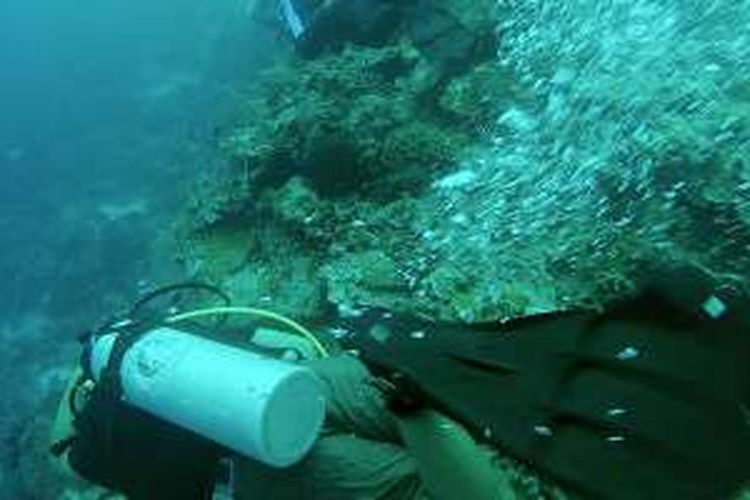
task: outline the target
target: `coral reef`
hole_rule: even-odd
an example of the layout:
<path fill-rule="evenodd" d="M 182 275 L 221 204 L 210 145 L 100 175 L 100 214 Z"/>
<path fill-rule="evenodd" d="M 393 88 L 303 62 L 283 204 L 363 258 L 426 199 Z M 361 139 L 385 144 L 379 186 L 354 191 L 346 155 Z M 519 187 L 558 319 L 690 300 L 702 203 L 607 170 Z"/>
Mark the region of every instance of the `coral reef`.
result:
<path fill-rule="evenodd" d="M 446 80 L 438 75 L 444 70 L 406 38 L 380 48 L 349 46 L 340 52 L 309 61 L 286 60 L 264 74 L 243 99 L 233 126 L 220 138 L 220 149 L 229 160 L 223 171 L 210 173 L 196 185 L 184 216 L 176 229 L 179 257 L 191 274 L 226 284 L 242 296 L 271 297 L 277 302 L 289 268 L 311 270 L 295 277 L 317 285 L 295 287 L 304 299 L 287 298 L 280 307 L 293 303 L 319 305 L 321 285 L 327 300 L 350 303 L 361 302 L 418 310 L 442 317 L 480 317 L 466 301 L 447 296 L 446 276 L 421 285 L 421 278 L 433 273 L 421 236 L 425 213 L 435 209 L 420 196 L 469 150 L 488 140 L 498 96 L 510 96 L 508 75 L 493 64 L 474 64 Z M 451 14 L 474 32 L 488 28 L 488 13 L 493 3 L 489 2 Z M 488 290 L 482 302 L 503 301 L 515 294 Z M 493 308 L 485 304 L 480 308 L 491 316 Z M 277 258 L 279 248 L 286 249 L 283 260 Z M 313 314 L 313 308 L 304 307 L 304 314 Z M 454 11 L 458 2 L 446 2 Z M 435 299 L 434 290 L 445 295 Z"/>
<path fill-rule="evenodd" d="M 450 165 L 459 151 L 471 144 L 471 138 L 462 127 L 443 124 L 439 119 L 438 110 L 423 105 L 424 97 L 431 89 L 430 66 L 408 42 L 403 42 L 382 48 L 348 47 L 341 53 L 314 60 L 279 66 L 265 74 L 246 103 L 247 108 L 237 127 L 222 139 L 222 148 L 238 164 L 247 169 L 258 185 L 278 185 L 294 174 L 303 175 L 312 181 L 320 191 L 333 194 L 351 191 L 354 186 L 365 185 L 372 196 L 387 196 L 384 189 L 418 187 L 430 179 L 432 172 Z"/>
<path fill-rule="evenodd" d="M 312 285 L 300 303 L 321 305 L 323 299 L 347 303 L 362 302 L 419 311 L 437 317 L 473 320 L 500 318 L 578 305 L 596 305 L 634 289 L 640 280 L 642 264 L 655 261 L 690 261 L 716 274 L 748 274 L 750 172 L 748 165 L 748 83 L 739 77 L 725 77 L 723 67 L 708 67 L 706 79 L 679 86 L 667 69 L 681 67 L 705 46 L 698 40 L 687 40 L 693 52 L 674 44 L 685 39 L 674 24 L 634 45 L 630 32 L 611 33 L 608 46 L 597 31 L 623 21 L 615 14 L 584 29 L 582 22 L 597 11 L 559 6 L 558 16 L 547 22 L 548 31 L 533 31 L 551 14 L 532 3 L 525 7 L 502 5 L 500 61 L 479 59 L 437 84 L 429 53 L 405 38 L 380 48 L 349 46 L 342 51 L 312 61 L 289 60 L 263 75 L 243 102 L 234 127 L 222 137 L 221 148 L 231 161 L 226 170 L 205 182 L 183 227 L 182 255 L 193 273 L 270 297 L 288 277 L 285 268 L 301 269 Z M 444 6 L 466 25 L 486 23 L 493 5 L 461 10 L 457 0 Z M 653 68 L 635 86 L 632 66 Z M 728 86 L 731 99 L 712 90 L 720 82 Z M 710 56 L 738 57 L 727 47 L 716 45 L 726 53 Z M 254 261 L 254 278 L 242 269 Z M 368 278 L 372 268 L 385 283 Z M 279 247 L 287 249 L 283 261 L 277 257 Z M 239 275 L 254 283 L 243 288 Z M 564 43 L 552 34 L 569 34 Z M 564 55 L 551 63 L 554 50 Z M 698 234 L 716 234 L 710 242 Z"/>
<path fill-rule="evenodd" d="M 721 19 L 749 20 L 747 10 L 731 6 L 687 12 L 670 3 L 643 1 L 603 13 L 595 2 L 561 3 L 509 1 L 481 3 L 460 11 L 464 23 L 497 23 L 500 34 L 498 58 L 470 60 L 454 71 L 446 71 L 417 37 L 400 39 L 380 48 L 352 46 L 312 61 L 289 60 L 264 75 L 243 100 L 234 125 L 221 139 L 221 150 L 230 159 L 224 173 L 208 180 L 177 234 L 183 260 L 192 274 L 225 284 L 243 303 L 267 302 L 297 317 L 316 317 L 326 303 L 379 305 L 438 318 L 468 321 L 501 319 L 570 307 L 595 307 L 633 291 L 658 266 L 689 262 L 717 276 L 748 281 L 750 264 L 750 84 L 747 45 L 736 44 Z M 444 1 L 451 9 L 467 3 Z"/>
<path fill-rule="evenodd" d="M 247 95 L 234 126 L 220 141 L 232 165 L 202 200 L 202 215 L 190 217 L 197 227 L 209 226 L 222 218 L 230 227 L 262 233 L 273 240 L 294 241 L 288 260 L 304 259 L 328 300 L 389 305 L 440 317 L 468 320 L 492 319 L 579 305 L 597 306 L 634 289 L 643 280 L 646 263 L 688 261 L 714 274 L 747 277 L 750 270 L 750 82 L 731 68 L 747 66 L 746 50 L 717 21 L 747 16 L 739 6 L 707 11 L 696 25 L 697 14 L 648 1 L 602 13 L 593 3 L 549 5 L 539 2 L 483 2 L 466 7 L 464 0 L 443 0 L 438 7 L 448 15 L 413 28 L 410 35 L 379 48 L 352 46 L 312 61 L 288 60 L 267 73 Z M 498 26 L 498 59 L 481 56 L 448 70 L 439 40 L 426 44 L 426 33 L 445 21 L 479 33 Z M 211 276 L 220 280 L 238 269 L 247 246 L 238 234 L 236 260 L 208 245 L 208 253 L 216 256 Z M 370 283 L 366 269 L 390 266 L 391 284 Z M 253 251 L 254 258 L 265 262 L 262 246 Z M 216 235 L 216 242 L 233 240 Z"/>

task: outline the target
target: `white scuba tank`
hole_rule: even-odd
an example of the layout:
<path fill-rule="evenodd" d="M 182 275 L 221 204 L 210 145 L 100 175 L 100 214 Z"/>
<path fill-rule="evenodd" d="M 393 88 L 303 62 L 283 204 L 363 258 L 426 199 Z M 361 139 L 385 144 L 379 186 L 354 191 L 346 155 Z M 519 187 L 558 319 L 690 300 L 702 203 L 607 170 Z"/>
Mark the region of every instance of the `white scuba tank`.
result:
<path fill-rule="evenodd" d="M 127 350 L 119 367 L 124 402 L 214 441 L 239 453 L 275 467 L 286 467 L 299 461 L 310 449 L 319 435 L 325 413 L 325 402 L 320 381 L 310 369 L 289 363 L 268 358 L 237 348 L 171 328 L 160 327 L 146 333 Z M 92 346 L 90 364 L 94 378 L 98 381 L 109 359 L 117 334 L 113 333 L 96 338 Z"/>

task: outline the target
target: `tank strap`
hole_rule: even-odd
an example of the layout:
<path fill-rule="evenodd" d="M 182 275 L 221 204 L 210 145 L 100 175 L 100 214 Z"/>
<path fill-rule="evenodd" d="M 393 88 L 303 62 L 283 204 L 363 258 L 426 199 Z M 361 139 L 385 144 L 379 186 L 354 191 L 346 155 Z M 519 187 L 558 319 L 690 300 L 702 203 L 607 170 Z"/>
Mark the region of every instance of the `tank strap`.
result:
<path fill-rule="evenodd" d="M 122 383 L 120 372 L 123 359 L 128 350 L 149 331 L 153 329 L 156 324 L 152 322 L 127 322 L 121 327 L 112 329 L 111 332 L 117 335 L 106 365 L 92 395 L 92 399 L 98 399 L 100 410 L 99 418 L 104 422 L 104 433 L 102 447 L 107 462 L 114 451 L 112 444 L 115 430 L 113 427 L 117 410 L 117 406 L 122 398 Z M 80 419 L 76 418 L 76 424 L 81 425 Z"/>
<path fill-rule="evenodd" d="M 141 322 L 130 325 L 125 328 L 115 331 L 117 335 L 112 348 L 107 364 L 103 370 L 101 379 L 97 385 L 105 392 L 108 397 L 115 401 L 119 400 L 122 396 L 122 383 L 120 372 L 122 362 L 128 350 L 148 332 L 154 329 L 159 324 L 152 322 Z"/>

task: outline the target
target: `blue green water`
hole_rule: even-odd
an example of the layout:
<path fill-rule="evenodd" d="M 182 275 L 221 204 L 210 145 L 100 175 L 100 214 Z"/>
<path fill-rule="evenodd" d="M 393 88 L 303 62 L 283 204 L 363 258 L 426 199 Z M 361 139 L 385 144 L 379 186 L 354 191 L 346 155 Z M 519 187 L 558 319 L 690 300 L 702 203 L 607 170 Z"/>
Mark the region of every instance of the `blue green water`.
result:
<path fill-rule="evenodd" d="M 22 498 L 9 493 L 13 476 L 18 477 L 18 450 L 14 443 L 48 391 L 58 390 L 61 380 L 54 370 L 69 363 L 78 330 L 108 311 L 117 302 L 136 293 L 138 284 L 177 274 L 168 259 L 157 270 L 148 267 L 149 245 L 167 223 L 179 197 L 178 187 L 211 161 L 213 128 L 223 123 L 236 88 L 269 58 L 264 34 L 249 30 L 245 2 L 230 0 L 211 2 L 160 0 L 153 2 L 107 1 L 58 2 L 1 0 L 0 7 L 0 230 L 3 236 L 0 251 L 0 336 L 2 343 L 0 350 L 0 449 L 2 498 Z"/>

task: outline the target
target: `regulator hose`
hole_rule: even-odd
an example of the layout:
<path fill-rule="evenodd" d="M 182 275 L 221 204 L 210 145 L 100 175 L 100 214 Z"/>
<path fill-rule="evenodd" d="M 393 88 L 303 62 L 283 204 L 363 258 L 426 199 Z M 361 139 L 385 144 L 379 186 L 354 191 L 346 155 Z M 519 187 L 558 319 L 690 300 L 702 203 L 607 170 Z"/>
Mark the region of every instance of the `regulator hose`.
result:
<path fill-rule="evenodd" d="M 265 309 L 237 306 L 228 306 L 224 307 L 216 307 L 189 311 L 173 315 L 165 318 L 164 322 L 168 324 L 178 323 L 200 317 L 223 315 L 243 315 L 272 321 L 285 327 L 285 329 L 300 336 L 310 341 L 321 357 L 328 357 L 330 353 L 311 331 L 293 320 L 281 314 Z"/>

